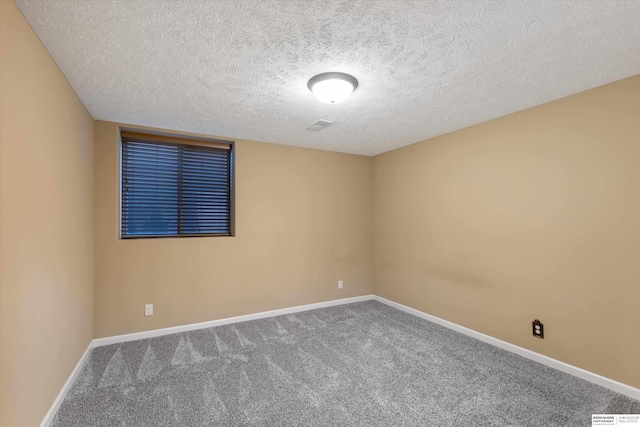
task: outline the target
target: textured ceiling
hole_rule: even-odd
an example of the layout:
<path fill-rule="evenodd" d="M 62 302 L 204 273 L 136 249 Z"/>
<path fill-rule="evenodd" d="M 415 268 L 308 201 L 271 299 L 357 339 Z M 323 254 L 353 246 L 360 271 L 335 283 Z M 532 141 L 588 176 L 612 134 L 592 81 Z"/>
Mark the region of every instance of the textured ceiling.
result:
<path fill-rule="evenodd" d="M 640 1 L 578 0 L 490 0 L 464 1 L 288 0 L 203 1 L 195 0 L 14 0 L 95 119 L 368 155 L 380 153 L 640 73 Z M 305 86 L 310 77 L 326 71 L 344 71 L 358 78 L 360 86 L 343 104 L 329 105 L 317 101 Z M 331 126 L 317 132 L 305 129 L 319 119 L 334 121 Z"/>

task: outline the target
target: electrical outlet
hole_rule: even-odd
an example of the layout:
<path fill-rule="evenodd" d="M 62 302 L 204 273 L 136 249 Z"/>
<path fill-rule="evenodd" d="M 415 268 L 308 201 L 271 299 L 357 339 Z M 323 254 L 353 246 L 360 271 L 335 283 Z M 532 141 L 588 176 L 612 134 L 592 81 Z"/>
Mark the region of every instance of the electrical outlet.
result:
<path fill-rule="evenodd" d="M 344 281 L 340 280 L 338 282 L 338 289 L 343 289 L 343 282 Z"/>
<path fill-rule="evenodd" d="M 149 316 L 153 315 L 153 304 L 145 304 L 145 316 Z"/>
<path fill-rule="evenodd" d="M 532 323 L 532 330 L 533 336 L 542 339 L 544 339 L 544 325 L 537 319 L 535 319 Z"/>

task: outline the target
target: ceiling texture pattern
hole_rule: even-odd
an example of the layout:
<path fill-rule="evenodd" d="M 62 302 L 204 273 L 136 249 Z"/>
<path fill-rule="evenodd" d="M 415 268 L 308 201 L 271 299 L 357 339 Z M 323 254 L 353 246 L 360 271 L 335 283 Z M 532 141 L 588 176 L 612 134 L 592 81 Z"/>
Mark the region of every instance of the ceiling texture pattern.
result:
<path fill-rule="evenodd" d="M 464 0 L 460 1 L 348 0 L 249 0 L 243 1 L 165 0 L 15 0 L 18 6 L 95 119 L 241 139 L 246 139 L 366 155 L 374 155 L 640 73 L 640 1 L 632 0 Z M 322 104 L 308 91 L 307 82 L 314 75 L 330 71 L 346 72 L 358 78 L 360 86 L 347 101 L 336 105 Z M 333 121 L 333 125 L 317 132 L 305 129 L 319 119 Z"/>

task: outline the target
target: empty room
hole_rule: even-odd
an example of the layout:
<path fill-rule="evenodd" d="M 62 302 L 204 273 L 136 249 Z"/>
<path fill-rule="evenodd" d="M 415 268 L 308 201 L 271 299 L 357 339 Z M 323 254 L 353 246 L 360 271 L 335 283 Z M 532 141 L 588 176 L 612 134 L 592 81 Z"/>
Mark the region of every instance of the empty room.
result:
<path fill-rule="evenodd" d="M 640 0 L 0 0 L 0 423 L 1 427 L 230 426 L 640 426 Z"/>

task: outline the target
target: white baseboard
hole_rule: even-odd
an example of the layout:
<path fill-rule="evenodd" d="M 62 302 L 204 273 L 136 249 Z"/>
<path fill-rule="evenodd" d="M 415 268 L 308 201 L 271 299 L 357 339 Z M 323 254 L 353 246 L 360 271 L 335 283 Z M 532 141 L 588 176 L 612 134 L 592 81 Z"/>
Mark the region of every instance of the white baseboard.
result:
<path fill-rule="evenodd" d="M 53 420 L 59 408 L 77 377 L 81 371 L 93 347 L 93 341 L 91 341 L 87 347 L 87 348 L 79 360 L 65 383 L 55 399 L 41 423 L 39 427 L 48 427 Z"/>
<path fill-rule="evenodd" d="M 498 339 L 423 312 L 376 295 L 374 295 L 373 299 L 380 302 L 405 312 L 440 325 L 505 350 L 579 378 L 640 401 L 640 389 L 616 381 L 566 363 L 504 341 Z"/>
<path fill-rule="evenodd" d="M 118 343 L 149 338 L 171 334 L 185 332 L 224 325 L 254 320 L 283 315 L 316 309 L 347 304 L 374 299 L 374 295 L 366 295 L 356 297 L 346 298 L 280 309 L 239 316 L 204 322 L 141 332 L 115 336 L 95 339 L 93 341 L 93 346 L 96 347 Z"/>

